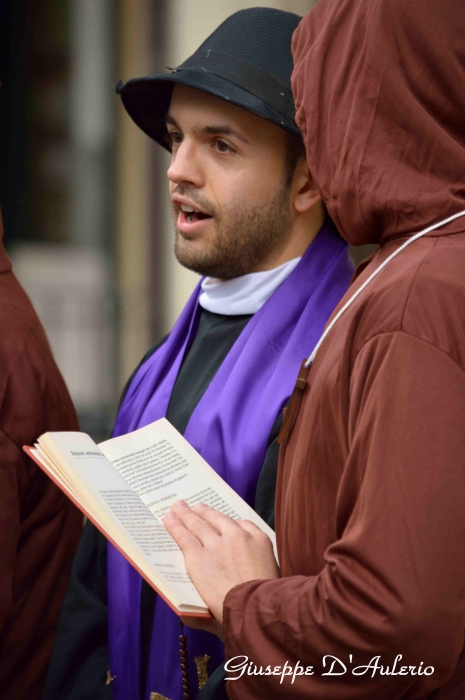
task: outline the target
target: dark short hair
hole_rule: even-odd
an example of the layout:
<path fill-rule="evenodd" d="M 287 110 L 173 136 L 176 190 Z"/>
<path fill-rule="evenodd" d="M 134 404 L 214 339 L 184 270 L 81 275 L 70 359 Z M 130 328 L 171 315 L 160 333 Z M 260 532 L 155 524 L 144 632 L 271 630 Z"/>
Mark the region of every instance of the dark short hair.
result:
<path fill-rule="evenodd" d="M 291 184 L 295 169 L 300 159 L 306 157 L 306 152 L 304 143 L 302 137 L 287 131 L 287 137 L 285 159 L 285 173 L 286 183 L 288 186 Z"/>

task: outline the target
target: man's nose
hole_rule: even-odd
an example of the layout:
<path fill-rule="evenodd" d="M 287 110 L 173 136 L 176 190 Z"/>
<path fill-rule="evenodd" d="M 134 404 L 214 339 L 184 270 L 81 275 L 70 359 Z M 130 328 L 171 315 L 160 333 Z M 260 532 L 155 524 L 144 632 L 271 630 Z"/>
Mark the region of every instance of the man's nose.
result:
<path fill-rule="evenodd" d="M 204 183 L 204 176 L 199 157 L 197 148 L 186 138 L 176 149 L 172 155 L 171 162 L 167 172 L 168 179 L 175 184 L 189 184 L 200 188 Z"/>

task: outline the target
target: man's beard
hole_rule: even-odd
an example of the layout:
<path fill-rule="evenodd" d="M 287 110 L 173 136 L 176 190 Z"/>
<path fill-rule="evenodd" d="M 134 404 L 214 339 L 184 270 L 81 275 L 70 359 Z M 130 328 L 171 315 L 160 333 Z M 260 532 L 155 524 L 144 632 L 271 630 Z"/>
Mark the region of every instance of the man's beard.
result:
<path fill-rule="evenodd" d="M 195 249 L 189 250 L 189 241 L 183 241 L 180 233 L 175 227 L 175 254 L 178 261 L 185 267 L 202 275 L 225 280 L 232 279 L 254 271 L 269 257 L 283 248 L 290 235 L 292 223 L 289 186 L 284 183 L 273 198 L 266 204 L 244 207 L 239 204 L 225 211 L 221 216 L 214 212 L 209 204 L 206 210 L 214 216 L 216 235 L 214 241 L 202 250 Z M 177 187 L 178 194 L 183 194 L 200 206 L 205 203 L 186 188 Z M 173 210 L 173 217 L 176 225 L 176 216 Z"/>

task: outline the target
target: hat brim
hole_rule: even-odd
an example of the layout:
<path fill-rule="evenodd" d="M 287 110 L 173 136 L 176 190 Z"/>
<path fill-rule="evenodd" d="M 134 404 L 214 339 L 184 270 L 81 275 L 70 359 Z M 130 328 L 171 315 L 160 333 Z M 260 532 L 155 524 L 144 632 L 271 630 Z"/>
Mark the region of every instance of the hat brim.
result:
<path fill-rule="evenodd" d="M 171 150 L 167 136 L 165 120 L 169 107 L 173 88 L 175 84 L 182 84 L 202 91 L 224 100 L 259 116 L 296 135 L 301 136 L 300 131 L 292 120 L 280 114 L 261 99 L 227 79 L 202 70 L 194 69 L 185 69 L 166 74 L 160 74 L 142 78 L 136 78 L 118 86 L 117 91 L 121 96 L 124 107 L 133 120 L 144 132 L 167 150 Z"/>

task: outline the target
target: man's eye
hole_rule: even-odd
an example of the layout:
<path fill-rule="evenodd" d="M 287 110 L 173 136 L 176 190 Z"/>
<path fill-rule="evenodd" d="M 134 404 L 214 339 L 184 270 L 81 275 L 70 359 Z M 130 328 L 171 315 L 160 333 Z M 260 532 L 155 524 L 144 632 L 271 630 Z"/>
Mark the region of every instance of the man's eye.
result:
<path fill-rule="evenodd" d="M 182 141 L 182 134 L 179 132 L 175 131 L 171 131 L 170 133 L 169 131 L 169 140 L 172 146 L 173 145 L 177 145 L 181 143 Z"/>
<path fill-rule="evenodd" d="M 220 153 L 223 153 L 234 152 L 232 148 L 225 142 L 221 140 L 216 140 L 215 143 L 216 150 Z"/>

